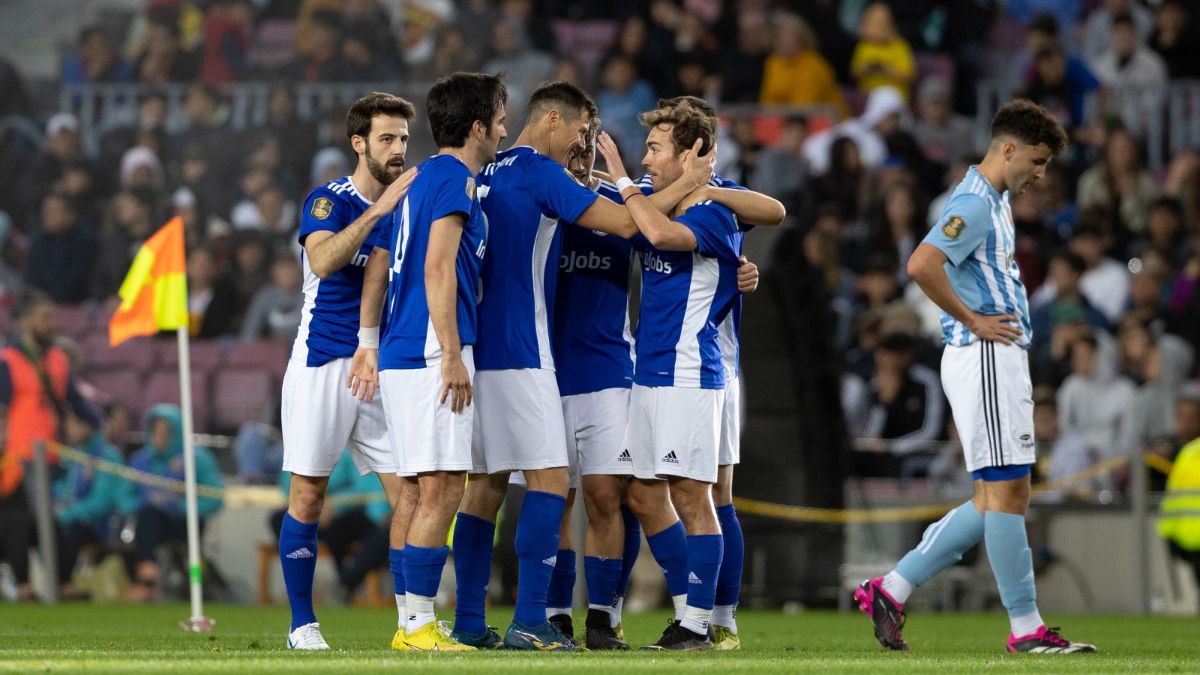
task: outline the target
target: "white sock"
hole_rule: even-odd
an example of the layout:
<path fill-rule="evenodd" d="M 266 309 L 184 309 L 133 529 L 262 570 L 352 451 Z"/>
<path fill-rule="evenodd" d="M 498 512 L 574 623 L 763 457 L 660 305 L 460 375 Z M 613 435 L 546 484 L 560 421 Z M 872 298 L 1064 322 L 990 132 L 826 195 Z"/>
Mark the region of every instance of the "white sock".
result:
<path fill-rule="evenodd" d="M 896 602 L 901 604 L 905 603 L 913 591 L 915 587 L 894 569 L 882 579 L 882 587 Z"/>
<path fill-rule="evenodd" d="M 611 607 L 607 608 L 610 614 L 611 627 L 614 629 L 621 624 L 622 618 L 622 612 L 625 599 L 624 596 L 619 596 Z"/>
<path fill-rule="evenodd" d="M 696 608 L 689 605 L 685 607 L 685 613 L 681 620 L 681 626 L 696 633 L 703 635 L 707 635 L 708 628 L 713 610 L 709 609 Z"/>
<path fill-rule="evenodd" d="M 406 594 L 406 600 L 408 612 L 406 632 L 410 635 L 431 623 L 435 620 L 434 605 L 434 598 L 416 595 L 410 592 Z"/>
<path fill-rule="evenodd" d="M 564 608 L 556 608 L 546 607 L 546 615 L 547 619 L 559 615 L 563 615 L 572 616 L 572 608 L 568 607 Z"/>
<path fill-rule="evenodd" d="M 715 605 L 710 619 L 712 624 L 729 628 L 733 633 L 737 634 L 736 613 L 736 605 Z"/>
<path fill-rule="evenodd" d="M 682 594 L 680 595 L 672 596 L 672 600 L 675 612 L 675 620 L 682 620 L 685 614 L 685 609 L 687 606 L 687 594 Z"/>
<path fill-rule="evenodd" d="M 406 594 L 396 594 L 394 595 L 398 613 L 398 617 L 397 628 L 405 628 L 407 624 Z"/>
<path fill-rule="evenodd" d="M 1045 624 L 1042 619 L 1039 612 L 1035 610 L 1033 613 L 1018 617 L 1010 617 L 1010 622 L 1012 635 L 1016 637 L 1020 637 L 1032 634 Z"/>

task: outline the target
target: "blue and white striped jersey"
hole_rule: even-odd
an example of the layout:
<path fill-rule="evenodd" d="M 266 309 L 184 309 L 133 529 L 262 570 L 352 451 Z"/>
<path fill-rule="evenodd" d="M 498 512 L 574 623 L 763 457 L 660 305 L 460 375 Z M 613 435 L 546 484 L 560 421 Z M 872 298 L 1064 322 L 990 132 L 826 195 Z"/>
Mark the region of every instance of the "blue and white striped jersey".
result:
<path fill-rule="evenodd" d="M 292 350 L 292 358 L 312 368 L 336 359 L 352 357 L 358 345 L 357 334 L 364 270 L 372 248 L 370 243 L 365 243 L 349 264 L 322 280 L 313 273 L 306 255 L 302 251 L 303 285 L 304 300 L 301 321 Z M 308 235 L 321 230 L 338 233 L 355 221 L 372 203 L 359 194 L 350 177 L 346 176 L 312 190 L 305 201 L 298 237 L 302 247 Z M 379 230 L 387 228 L 390 220 L 382 217 L 367 238 L 368 242 Z"/>
<path fill-rule="evenodd" d="M 640 249 L 643 282 L 636 341 L 635 383 L 644 386 L 669 386 L 723 390 L 727 377 L 718 330 L 739 297 L 737 282 L 738 257 L 744 235 L 731 211 L 722 205 L 706 201 L 693 206 L 675 220 L 690 228 L 697 238 L 697 250 L 679 252 L 658 250 L 648 246 L 644 238 L 634 237 L 634 245 Z"/>
<path fill-rule="evenodd" d="M 1001 195 L 972 165 L 952 194 L 941 216 L 924 240 L 945 253 L 948 259 L 945 269 L 952 287 L 966 305 L 977 313 L 985 315 L 1010 314 L 1016 316 L 1022 333 L 1016 344 L 1025 349 L 1029 348 L 1032 333 L 1027 292 L 1020 279 L 1020 270 L 1015 261 L 1015 231 L 1008 193 Z M 941 322 L 945 344 L 956 346 L 969 345 L 978 339 L 962 323 L 942 311 Z"/>

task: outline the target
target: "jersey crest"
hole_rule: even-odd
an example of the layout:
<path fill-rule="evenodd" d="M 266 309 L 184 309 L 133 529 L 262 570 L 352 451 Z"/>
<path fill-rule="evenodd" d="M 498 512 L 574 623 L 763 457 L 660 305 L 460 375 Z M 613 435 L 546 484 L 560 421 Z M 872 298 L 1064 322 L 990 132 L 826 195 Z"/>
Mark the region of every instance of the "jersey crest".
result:
<path fill-rule="evenodd" d="M 962 233 L 966 226 L 964 219 L 958 216 L 952 216 L 942 225 L 942 233 L 949 239 L 957 239 Z"/>
<path fill-rule="evenodd" d="M 309 213 L 317 220 L 325 220 L 332 213 L 333 204 L 330 199 L 323 197 L 319 197 L 314 200 Z"/>

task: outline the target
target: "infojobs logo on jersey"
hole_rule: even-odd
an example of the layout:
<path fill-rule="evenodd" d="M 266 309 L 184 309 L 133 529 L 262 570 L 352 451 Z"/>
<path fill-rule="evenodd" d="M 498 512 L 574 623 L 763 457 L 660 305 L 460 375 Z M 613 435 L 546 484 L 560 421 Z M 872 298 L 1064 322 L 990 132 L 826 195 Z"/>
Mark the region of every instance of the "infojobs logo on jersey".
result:
<path fill-rule="evenodd" d="M 569 252 L 560 256 L 560 267 L 563 272 L 570 273 L 577 270 L 609 270 L 613 264 L 610 256 L 601 256 L 592 251 L 587 254 Z"/>
<path fill-rule="evenodd" d="M 658 254 L 652 252 L 642 255 L 643 267 L 646 271 L 652 271 L 664 274 L 671 274 L 672 270 L 672 264 L 665 260 Z"/>

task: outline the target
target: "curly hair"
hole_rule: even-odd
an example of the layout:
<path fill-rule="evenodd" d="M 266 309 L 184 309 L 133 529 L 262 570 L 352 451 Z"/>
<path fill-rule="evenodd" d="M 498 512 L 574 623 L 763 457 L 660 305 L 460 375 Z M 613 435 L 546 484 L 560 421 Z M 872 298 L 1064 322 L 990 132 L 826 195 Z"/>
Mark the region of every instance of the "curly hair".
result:
<path fill-rule="evenodd" d="M 1065 150 L 1067 143 L 1067 136 L 1061 125 L 1054 116 L 1041 106 L 1027 99 L 1016 99 L 1001 106 L 993 116 L 991 138 L 996 139 L 1006 135 L 1029 145 L 1045 144 L 1053 155 L 1059 155 Z"/>
<path fill-rule="evenodd" d="M 642 125 L 651 128 L 666 124 L 671 126 L 671 138 L 674 145 L 676 154 L 691 148 L 697 139 L 702 139 L 699 155 L 707 155 L 715 145 L 717 130 L 715 119 L 707 115 L 701 110 L 686 102 L 680 102 L 673 105 L 663 106 L 640 114 L 639 119 Z"/>

